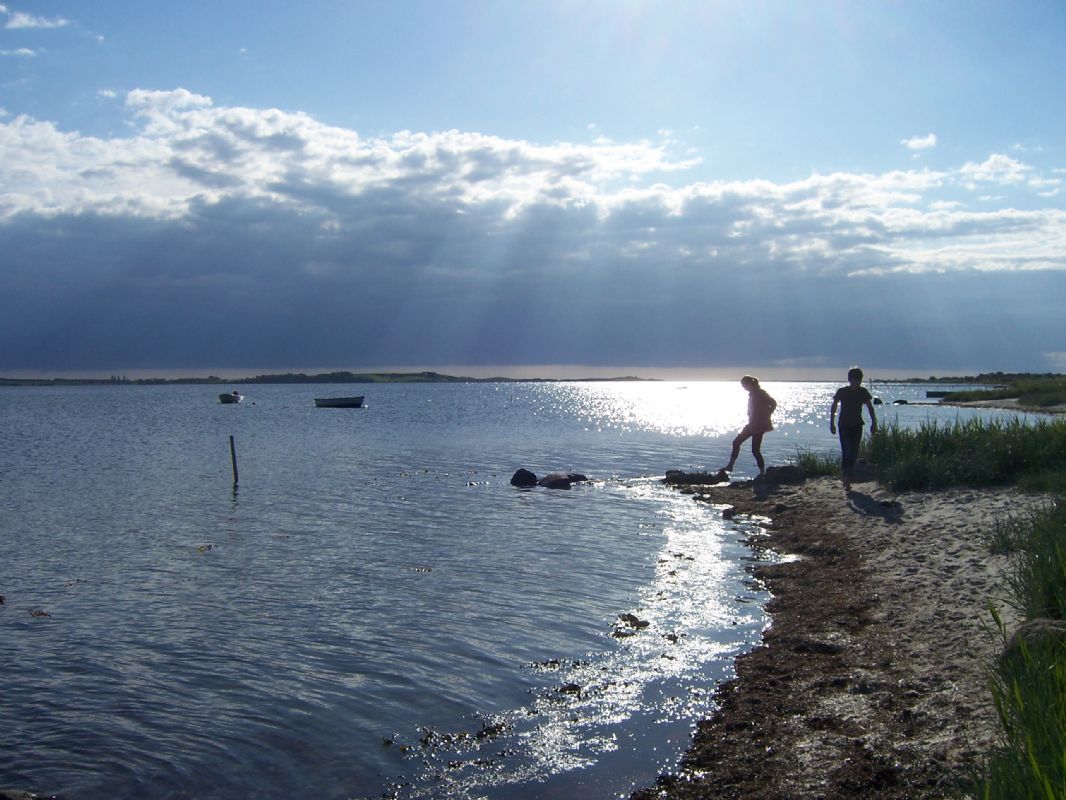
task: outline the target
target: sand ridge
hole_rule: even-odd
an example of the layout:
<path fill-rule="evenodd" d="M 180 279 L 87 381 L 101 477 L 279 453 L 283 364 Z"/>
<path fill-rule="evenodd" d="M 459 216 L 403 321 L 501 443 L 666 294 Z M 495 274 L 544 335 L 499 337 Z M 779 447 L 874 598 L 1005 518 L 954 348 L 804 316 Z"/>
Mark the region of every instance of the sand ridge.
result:
<path fill-rule="evenodd" d="M 716 714 L 700 723 L 692 747 L 676 773 L 661 777 L 657 786 L 633 794 L 634 800 L 656 798 L 927 798 L 951 796 L 973 777 L 999 732 L 988 686 L 989 672 L 1000 645 L 988 606 L 992 601 L 1011 628 L 1018 622 L 1007 603 L 1008 557 L 990 553 L 985 536 L 1000 520 L 1025 515 L 1048 500 L 1009 489 L 957 489 L 896 494 L 865 481 L 846 494 L 837 480 L 821 478 L 794 485 L 682 486 L 697 501 L 731 505 L 737 513 L 764 519 L 765 536 L 752 537 L 753 544 L 800 557 L 757 567 L 754 574 L 772 593 L 763 645 L 737 660 L 737 677 L 720 688 Z"/>

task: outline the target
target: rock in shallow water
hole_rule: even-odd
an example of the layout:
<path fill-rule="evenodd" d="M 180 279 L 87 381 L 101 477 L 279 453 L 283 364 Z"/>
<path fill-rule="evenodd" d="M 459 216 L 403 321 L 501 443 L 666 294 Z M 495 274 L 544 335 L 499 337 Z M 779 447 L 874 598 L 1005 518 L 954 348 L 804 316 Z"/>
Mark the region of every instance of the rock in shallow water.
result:
<path fill-rule="evenodd" d="M 510 483 L 515 486 L 522 487 L 530 487 L 538 485 L 543 487 L 557 489 L 570 489 L 573 483 L 589 481 L 586 475 L 578 473 L 551 473 L 540 479 L 531 471 L 524 469 L 518 469 L 512 477 Z"/>
<path fill-rule="evenodd" d="M 512 477 L 510 481 L 511 485 L 521 487 L 531 487 L 537 485 L 538 480 L 536 475 L 528 470 L 523 468 L 517 470 Z"/>

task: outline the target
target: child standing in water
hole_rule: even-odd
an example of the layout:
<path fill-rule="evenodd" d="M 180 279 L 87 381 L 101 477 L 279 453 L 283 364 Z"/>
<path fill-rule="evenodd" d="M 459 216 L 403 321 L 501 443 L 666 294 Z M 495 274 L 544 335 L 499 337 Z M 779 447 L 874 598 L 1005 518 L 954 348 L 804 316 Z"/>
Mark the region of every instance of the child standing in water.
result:
<path fill-rule="evenodd" d="M 871 424 L 871 433 L 875 433 L 878 428 L 871 395 L 867 389 L 861 386 L 864 371 L 857 367 L 852 367 L 848 373 L 849 386 L 838 388 L 832 403 L 830 415 L 830 432 L 836 435 L 838 428 L 842 455 L 841 468 L 844 488 L 847 492 L 851 490 L 854 465 L 857 459 L 863 433 L 864 423 L 861 410 L 865 406 L 869 413 Z M 836 415 L 840 407 L 839 420 Z"/>
<path fill-rule="evenodd" d="M 733 441 L 730 460 L 723 470 L 728 472 L 733 470 L 743 442 L 750 437 L 752 441 L 752 452 L 759 470 L 760 477 L 764 474 L 765 466 L 761 451 L 761 444 L 764 434 L 772 430 L 771 416 L 776 408 L 777 403 L 765 390 L 760 387 L 758 379 L 749 375 L 744 375 L 739 383 L 749 392 L 748 409 L 748 424 L 741 430 Z"/>

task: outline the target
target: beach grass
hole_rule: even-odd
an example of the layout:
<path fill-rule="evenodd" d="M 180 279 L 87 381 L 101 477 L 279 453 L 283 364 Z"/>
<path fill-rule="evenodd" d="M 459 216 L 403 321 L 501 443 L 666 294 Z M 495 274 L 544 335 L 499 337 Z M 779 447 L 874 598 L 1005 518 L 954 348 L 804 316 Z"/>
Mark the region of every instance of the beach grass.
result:
<path fill-rule="evenodd" d="M 1001 723 L 1002 741 L 986 758 L 982 775 L 975 782 L 973 796 L 985 800 L 1013 800 L 1017 798 L 1056 800 L 1066 799 L 1066 637 L 1061 633 L 1027 639 L 1021 636 L 1013 647 L 1008 647 L 1008 631 L 993 606 L 992 613 L 1005 645 L 1003 655 L 992 671 L 991 696 Z M 1056 501 L 1026 518 L 1010 520 L 998 526 L 988 539 L 992 549 L 1012 555 L 1012 567 L 1007 579 L 1011 602 L 1025 620 L 1049 620 L 1060 622 L 1066 618 L 1066 502 L 1060 493 Z"/>
<path fill-rule="evenodd" d="M 1026 619 L 1066 619 L 1066 504 L 1059 502 L 1034 515 L 1014 536 L 1016 550 L 1009 579 L 1009 585 L 1013 601 Z"/>
<path fill-rule="evenodd" d="M 864 443 L 865 458 L 876 465 L 880 480 L 894 490 L 920 490 L 961 485 L 977 487 L 1035 482 L 1048 488 L 1061 488 L 1066 477 L 1066 421 L 1059 419 L 1028 421 L 1013 418 L 1005 420 L 970 419 L 949 424 L 925 423 L 914 429 L 906 429 L 895 423 L 884 425 Z"/>
<path fill-rule="evenodd" d="M 840 461 L 839 454 L 835 452 L 829 452 L 797 447 L 793 463 L 802 469 L 806 477 L 834 477 L 840 474 Z"/>
<path fill-rule="evenodd" d="M 1003 733 L 1001 745 L 986 759 L 983 776 L 976 781 L 974 796 L 983 800 L 1014 800 L 1018 798 L 1046 800 L 1060 800 L 1066 796 L 1066 662 L 1066 640 L 1047 639 L 1022 643 L 1002 658 L 991 680 L 992 697 L 1001 722 Z M 1006 632 L 1001 619 L 992 611 L 1006 642 Z"/>

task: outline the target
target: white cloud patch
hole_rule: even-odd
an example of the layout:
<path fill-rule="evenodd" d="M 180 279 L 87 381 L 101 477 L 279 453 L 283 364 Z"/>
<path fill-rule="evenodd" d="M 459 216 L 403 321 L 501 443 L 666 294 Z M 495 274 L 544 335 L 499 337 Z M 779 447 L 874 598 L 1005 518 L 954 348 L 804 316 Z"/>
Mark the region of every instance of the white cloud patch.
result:
<path fill-rule="evenodd" d="M 4 28 L 11 29 L 52 29 L 65 27 L 71 24 L 68 19 L 60 17 L 41 17 L 23 12 L 13 11 L 4 6 L 0 6 L 0 13 L 9 15 Z"/>
<path fill-rule="evenodd" d="M 1004 270 L 1033 268 L 1066 269 L 1066 254 L 1031 257 L 1037 242 L 1064 242 L 1066 223 L 1062 209 L 967 211 L 939 196 L 946 186 L 1028 187 L 1034 196 L 1052 197 L 1062 179 L 1042 177 L 1024 163 L 1001 153 L 952 171 L 913 170 L 876 174 L 837 173 L 786 183 L 759 180 L 703 183 L 663 182 L 664 176 L 681 175 L 696 162 L 672 155 L 666 142 L 619 143 L 600 137 L 591 144 L 561 143 L 546 145 L 452 130 L 434 133 L 402 131 L 387 137 L 365 138 L 354 131 L 323 125 L 305 114 L 215 105 L 210 98 L 185 91 L 135 91 L 125 97 L 136 131 L 127 139 L 101 139 L 63 132 L 50 123 L 21 116 L 0 127 L 0 179 L 9 189 L 0 199 L 0 217 L 88 213 L 178 220 L 195 206 L 233 200 L 267 202 L 295 213 L 320 213 L 341 229 L 362 223 L 351 216 L 355 207 L 364 215 L 373 198 L 386 198 L 393 207 L 419 208 L 429 204 L 442 212 L 476 218 L 486 236 L 546 218 L 578 226 L 606 252 L 662 258 L 665 252 L 682 253 L 686 263 L 700 262 L 706 253 L 731 254 L 736 260 L 851 274 L 884 271 Z M 994 256 L 967 243 L 989 237 L 1001 243 Z M 568 258 L 575 241 L 560 238 L 553 258 Z M 421 230 L 414 224 L 394 235 L 417 239 Z"/>
<path fill-rule="evenodd" d="M 934 133 L 930 133 L 924 136 L 916 136 L 901 140 L 901 144 L 908 149 L 916 151 L 925 150 L 933 148 L 937 145 L 938 141 L 937 137 Z"/>
<path fill-rule="evenodd" d="M 0 56 L 8 57 L 31 58 L 35 57 L 38 54 L 34 50 L 27 48 L 18 48 L 16 49 L 0 49 Z"/>
<path fill-rule="evenodd" d="M 1026 179 L 1032 171 L 1031 167 L 1009 156 L 1002 154 L 994 154 L 981 163 L 968 162 L 961 167 L 960 173 L 964 180 L 983 183 L 992 182 L 1003 184 L 1012 184 L 1021 182 Z"/>

